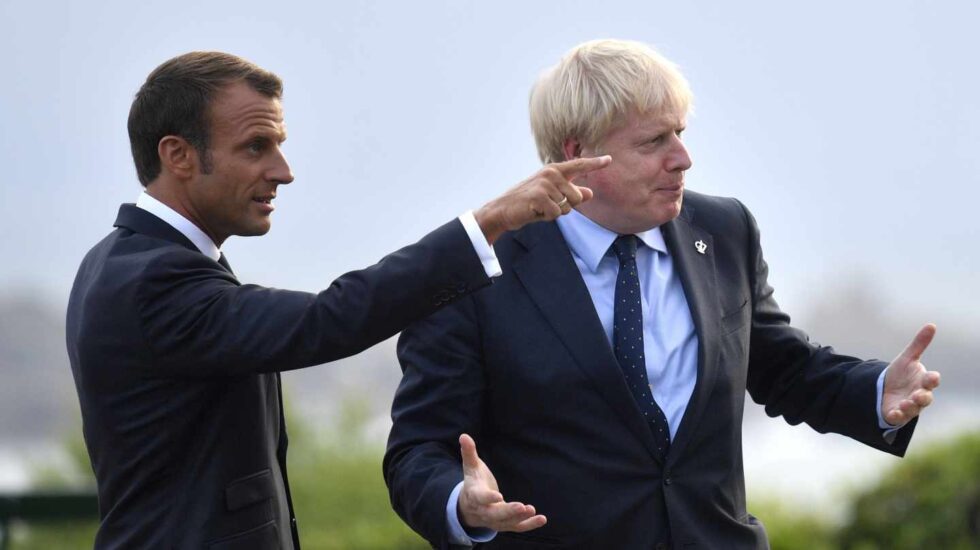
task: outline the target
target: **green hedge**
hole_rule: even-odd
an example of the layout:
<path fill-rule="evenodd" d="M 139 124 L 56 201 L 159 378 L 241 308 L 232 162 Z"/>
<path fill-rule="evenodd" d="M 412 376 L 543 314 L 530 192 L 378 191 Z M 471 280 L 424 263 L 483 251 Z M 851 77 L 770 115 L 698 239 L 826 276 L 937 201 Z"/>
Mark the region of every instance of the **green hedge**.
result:
<path fill-rule="evenodd" d="M 406 526 L 391 509 L 381 471 L 382 449 L 365 441 L 362 436 L 367 420 L 366 412 L 358 402 L 351 400 L 342 405 L 340 418 L 334 427 L 314 431 L 309 422 L 288 411 L 290 444 L 289 459 L 289 475 L 293 500 L 304 550 L 362 549 L 367 550 L 426 549 L 430 546 Z M 91 548 L 97 525 L 92 522 L 14 524 L 11 550 L 50 550 Z M 74 464 L 72 468 L 42 466 L 37 470 L 36 487 L 70 486 L 95 486 L 84 445 L 78 437 L 73 437 L 67 445 Z"/>
<path fill-rule="evenodd" d="M 841 504 L 852 512 L 842 525 L 782 505 L 777 499 L 750 502 L 750 509 L 766 524 L 773 550 L 886 549 L 980 549 L 980 431 L 916 452 L 885 473 L 877 486 L 856 494 Z M 354 400 L 344 405 L 341 416 L 335 427 L 314 432 L 310 425 L 290 416 L 290 481 L 304 549 L 311 550 L 342 549 L 425 549 L 429 546 L 402 523 L 390 507 L 381 472 L 382 449 L 362 439 L 367 415 Z M 91 523 L 17 525 L 12 549 L 70 549 L 91 547 L 95 526 Z M 77 464 L 77 472 L 45 470 L 43 485 L 50 486 L 70 481 L 77 486 L 79 478 L 92 482 L 87 458 L 76 440 L 69 446 Z"/>
<path fill-rule="evenodd" d="M 859 550 L 882 549 L 898 550 L 915 549 L 955 550 L 980 548 L 980 433 L 969 433 L 943 444 L 937 445 L 908 457 L 884 475 L 879 485 L 855 496 L 852 502 L 852 518 L 841 528 L 839 538 L 842 548 Z"/>

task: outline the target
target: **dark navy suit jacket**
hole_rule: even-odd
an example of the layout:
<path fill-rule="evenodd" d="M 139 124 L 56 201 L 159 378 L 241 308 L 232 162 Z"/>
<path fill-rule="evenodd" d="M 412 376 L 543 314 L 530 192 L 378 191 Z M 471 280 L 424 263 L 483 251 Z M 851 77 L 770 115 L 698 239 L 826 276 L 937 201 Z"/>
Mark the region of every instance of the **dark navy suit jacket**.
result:
<path fill-rule="evenodd" d="M 549 521 L 544 527 L 524 534 L 500 533 L 486 548 L 650 549 L 655 548 L 766 548 L 764 526 L 746 511 L 742 458 L 742 416 L 746 390 L 772 416 L 781 415 L 793 425 L 804 421 L 820 432 L 838 432 L 890 453 L 903 455 L 914 426 L 903 428 L 890 446 L 883 440 L 876 413 L 876 381 L 886 363 L 856 360 L 810 342 L 804 333 L 792 327 L 773 297 L 754 219 L 738 201 L 687 192 L 681 215 L 661 228 L 680 275 L 700 342 L 696 387 L 666 458 L 660 458 L 649 429 L 629 391 L 574 260 L 556 224 L 536 224 L 504 237 L 494 245 L 504 273 L 490 289 L 466 298 L 403 331 L 397 351 L 405 374 L 393 403 L 393 425 L 383 466 L 393 506 L 405 521 L 438 548 L 448 547 L 445 508 L 450 491 L 462 478 L 457 438 L 462 431 L 474 436 L 480 455 L 494 474 L 506 499 L 533 504 Z M 707 244 L 704 255 L 697 252 L 695 241 Z"/>
<path fill-rule="evenodd" d="M 188 548 L 255 549 L 299 548 L 285 465 L 286 437 L 278 372 L 312 366 L 351 355 L 391 336 L 407 324 L 490 282 L 459 220 L 450 222 L 414 244 L 391 254 L 372 267 L 343 275 L 319 295 L 240 284 L 231 271 L 198 251 L 181 233 L 155 216 L 132 205 L 122 205 L 113 231 L 87 254 L 78 271 L 67 311 L 67 346 L 82 411 L 85 439 L 97 480 L 101 519 L 96 548 Z"/>

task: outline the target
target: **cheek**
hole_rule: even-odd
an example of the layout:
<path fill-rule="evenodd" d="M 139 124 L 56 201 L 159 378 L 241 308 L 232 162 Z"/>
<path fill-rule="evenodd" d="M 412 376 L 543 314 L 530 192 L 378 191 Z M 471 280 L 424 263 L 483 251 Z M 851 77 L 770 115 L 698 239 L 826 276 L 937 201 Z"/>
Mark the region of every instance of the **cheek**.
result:
<path fill-rule="evenodd" d="M 605 168 L 582 177 L 575 183 L 586 186 L 593 190 L 597 197 L 602 196 L 616 196 L 618 187 L 617 182 L 621 181 L 621 175 L 611 168 Z"/>

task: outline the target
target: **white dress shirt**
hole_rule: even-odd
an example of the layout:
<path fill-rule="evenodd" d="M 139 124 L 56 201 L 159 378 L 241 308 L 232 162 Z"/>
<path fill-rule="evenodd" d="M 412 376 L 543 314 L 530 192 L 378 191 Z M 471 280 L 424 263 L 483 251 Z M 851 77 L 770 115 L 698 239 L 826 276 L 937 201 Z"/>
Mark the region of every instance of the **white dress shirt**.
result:
<path fill-rule="evenodd" d="M 143 191 L 137 199 L 136 206 L 156 216 L 174 228 L 186 237 L 204 254 L 213 260 L 218 261 L 221 253 L 219 248 L 203 230 L 168 206 Z"/>

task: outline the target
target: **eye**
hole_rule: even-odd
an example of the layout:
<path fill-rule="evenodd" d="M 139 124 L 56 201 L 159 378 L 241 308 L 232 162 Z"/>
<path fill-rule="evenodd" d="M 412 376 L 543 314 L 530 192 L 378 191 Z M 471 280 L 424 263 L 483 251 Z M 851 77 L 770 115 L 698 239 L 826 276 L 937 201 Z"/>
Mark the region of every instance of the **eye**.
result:
<path fill-rule="evenodd" d="M 248 152 L 256 154 L 263 152 L 267 144 L 267 140 L 261 138 L 250 141 L 248 144 L 247 147 Z"/>

